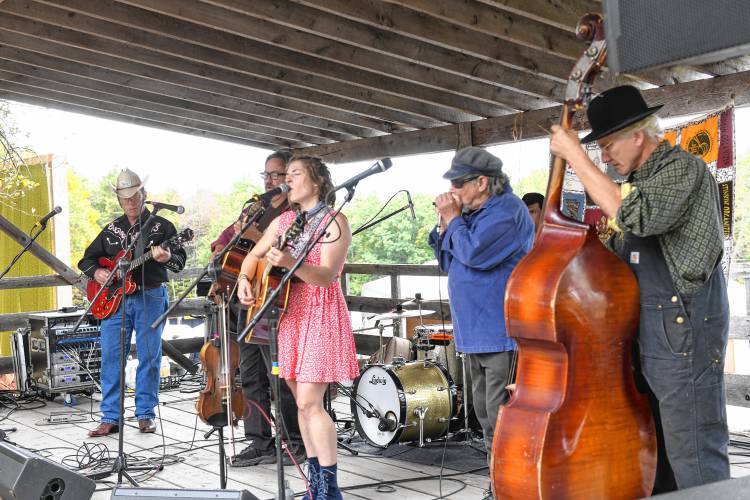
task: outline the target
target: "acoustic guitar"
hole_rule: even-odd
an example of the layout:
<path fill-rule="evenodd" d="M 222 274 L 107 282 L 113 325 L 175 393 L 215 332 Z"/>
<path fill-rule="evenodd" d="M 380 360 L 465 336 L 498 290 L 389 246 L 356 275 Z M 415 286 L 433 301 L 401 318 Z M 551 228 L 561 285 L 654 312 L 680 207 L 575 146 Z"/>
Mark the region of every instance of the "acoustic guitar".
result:
<path fill-rule="evenodd" d="M 250 284 L 255 299 L 253 304 L 248 308 L 246 320 L 248 323 L 262 307 L 265 303 L 270 291 L 277 287 L 286 271 L 269 265 L 267 259 L 260 259 L 257 264 L 255 273 Z M 289 241 L 298 237 L 305 225 L 305 216 L 303 212 L 298 212 L 296 218 L 290 226 L 278 240 L 274 247 L 283 250 Z M 288 280 L 277 297 L 275 306 L 280 310 L 279 318 L 280 320 L 287 307 L 290 288 L 292 280 Z M 267 331 L 254 335 L 257 325 L 244 336 L 247 343 L 268 343 Z"/>
<path fill-rule="evenodd" d="M 214 267 L 218 270 L 216 281 L 219 290 L 228 290 L 235 286 L 244 259 L 255 243 L 251 240 L 240 238 L 237 243 L 226 252 L 221 263 L 216 262 Z M 241 215 L 239 221 L 242 226 L 259 211 L 264 210 L 263 204 L 258 201 L 249 206 Z"/>
<path fill-rule="evenodd" d="M 90 311 L 93 316 L 99 319 L 107 319 L 117 311 L 122 298 L 122 281 L 121 277 L 116 277 L 109 286 L 102 292 L 94 303 Z M 132 270 L 138 267 L 153 258 L 153 247 L 147 252 L 133 260 L 128 267 L 124 280 L 126 296 L 136 292 L 137 286 L 131 279 Z M 171 238 L 157 245 L 162 248 L 176 249 L 193 239 L 194 234 L 193 230 L 188 228 Z M 101 256 L 98 261 L 100 266 L 111 271 L 116 271 L 119 262 L 125 255 L 125 251 L 121 250 L 112 260 Z M 97 280 L 89 280 L 87 284 L 87 299 L 92 301 L 102 286 Z M 128 252 L 127 257 L 132 258 L 132 252 Z"/>

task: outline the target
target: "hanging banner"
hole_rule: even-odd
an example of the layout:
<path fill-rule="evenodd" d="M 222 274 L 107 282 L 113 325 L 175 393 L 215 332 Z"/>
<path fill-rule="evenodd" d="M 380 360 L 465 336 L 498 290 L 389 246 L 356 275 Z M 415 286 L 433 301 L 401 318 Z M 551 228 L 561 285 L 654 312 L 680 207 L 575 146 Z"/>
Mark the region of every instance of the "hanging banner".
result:
<path fill-rule="evenodd" d="M 703 159 L 717 182 L 719 189 L 722 223 L 724 234 L 724 252 L 722 260 L 722 267 L 727 278 L 733 242 L 733 228 L 736 163 L 734 136 L 734 107 L 730 106 L 722 110 L 664 130 L 664 138 L 673 145 L 678 144 L 685 150 Z M 582 221 L 600 230 L 600 237 L 606 238 L 606 216 L 585 193 L 582 184 L 571 168 L 567 165 L 563 188 L 561 210 L 566 216 Z M 609 168 L 601 159 L 601 152 L 595 141 L 584 146 L 593 163 L 617 183 L 624 182 L 625 179 Z"/>

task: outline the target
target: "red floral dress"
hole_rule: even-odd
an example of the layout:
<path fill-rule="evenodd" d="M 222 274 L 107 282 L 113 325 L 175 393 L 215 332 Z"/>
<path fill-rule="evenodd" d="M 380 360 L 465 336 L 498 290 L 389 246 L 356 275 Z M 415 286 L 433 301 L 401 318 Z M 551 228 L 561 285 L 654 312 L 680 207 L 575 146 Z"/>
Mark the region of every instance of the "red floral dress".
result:
<path fill-rule="evenodd" d="M 359 375 L 354 339 L 349 314 L 338 278 L 325 288 L 299 281 L 292 283 L 287 308 L 279 323 L 278 352 L 280 377 L 305 383 L 325 383 L 337 381 L 352 380 Z M 279 216 L 278 235 L 282 235 L 295 219 L 295 212 L 290 210 Z M 305 263 L 319 266 L 321 257 L 321 243 L 318 242 L 307 257 Z M 328 214 L 319 227 L 324 227 Z"/>

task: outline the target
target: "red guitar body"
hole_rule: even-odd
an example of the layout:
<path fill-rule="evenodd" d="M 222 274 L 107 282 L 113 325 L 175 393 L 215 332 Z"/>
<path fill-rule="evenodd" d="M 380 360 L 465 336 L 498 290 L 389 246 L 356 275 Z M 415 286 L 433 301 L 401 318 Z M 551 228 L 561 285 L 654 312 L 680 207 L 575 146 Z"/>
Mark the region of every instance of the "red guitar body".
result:
<path fill-rule="evenodd" d="M 91 312 L 93 316 L 99 319 L 105 319 L 110 317 L 118 308 L 121 300 L 122 290 L 122 282 L 118 279 L 113 281 L 111 286 L 103 291 L 91 308 Z M 117 262 L 125 255 L 125 251 L 120 251 L 113 260 L 105 257 L 100 257 L 98 262 L 100 266 L 111 271 L 115 270 L 117 266 Z M 89 280 L 87 286 L 87 296 L 90 302 L 100 290 L 101 286 L 96 280 Z M 135 292 L 137 287 L 131 278 L 131 272 L 128 272 L 125 277 L 125 293 L 129 295 Z M 131 255 L 126 255 L 129 260 Z"/>

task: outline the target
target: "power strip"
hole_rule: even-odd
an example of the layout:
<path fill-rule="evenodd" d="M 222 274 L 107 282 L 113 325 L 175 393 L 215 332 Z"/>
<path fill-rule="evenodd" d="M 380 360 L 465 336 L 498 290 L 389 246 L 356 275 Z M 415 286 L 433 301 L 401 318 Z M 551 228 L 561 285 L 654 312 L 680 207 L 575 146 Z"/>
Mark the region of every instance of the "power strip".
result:
<path fill-rule="evenodd" d="M 77 412 L 51 412 L 49 416 L 38 422 L 37 425 L 56 425 L 70 423 L 84 423 L 88 421 L 88 414 Z"/>

